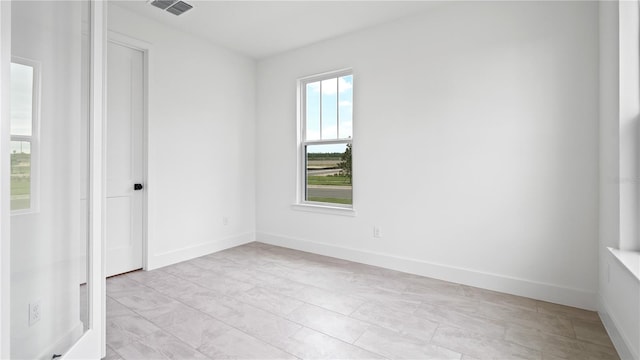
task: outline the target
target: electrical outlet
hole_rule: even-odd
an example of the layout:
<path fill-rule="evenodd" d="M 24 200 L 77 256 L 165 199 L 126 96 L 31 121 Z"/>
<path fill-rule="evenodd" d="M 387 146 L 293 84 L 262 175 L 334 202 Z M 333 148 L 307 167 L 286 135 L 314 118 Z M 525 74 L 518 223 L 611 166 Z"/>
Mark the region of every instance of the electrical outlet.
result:
<path fill-rule="evenodd" d="M 223 217 L 222 221 L 224 226 L 230 225 L 229 224 L 229 218 L 227 217 Z"/>
<path fill-rule="evenodd" d="M 376 238 L 382 238 L 382 233 L 380 228 L 376 226 L 374 226 L 373 231 L 373 237 Z"/>
<path fill-rule="evenodd" d="M 29 326 L 32 326 L 39 321 L 40 321 L 42 313 L 41 310 L 41 301 L 39 300 L 37 301 L 29 304 Z"/>

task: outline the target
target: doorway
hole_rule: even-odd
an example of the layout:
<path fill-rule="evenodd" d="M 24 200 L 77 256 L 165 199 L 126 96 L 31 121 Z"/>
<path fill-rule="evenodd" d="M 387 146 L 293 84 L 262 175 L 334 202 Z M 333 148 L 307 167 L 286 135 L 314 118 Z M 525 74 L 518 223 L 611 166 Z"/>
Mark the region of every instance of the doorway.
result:
<path fill-rule="evenodd" d="M 107 96 L 106 187 L 106 277 L 143 268 L 145 180 L 144 122 L 145 114 L 145 52 L 124 43 L 110 39 L 108 43 L 107 60 Z"/>

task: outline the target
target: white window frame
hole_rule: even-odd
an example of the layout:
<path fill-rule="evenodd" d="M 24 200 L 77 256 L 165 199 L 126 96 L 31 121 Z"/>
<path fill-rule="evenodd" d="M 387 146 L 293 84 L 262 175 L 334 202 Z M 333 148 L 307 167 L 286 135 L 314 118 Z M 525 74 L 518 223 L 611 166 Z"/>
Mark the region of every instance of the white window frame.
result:
<path fill-rule="evenodd" d="M 307 201 L 306 198 L 306 179 L 307 175 L 306 156 L 305 146 L 314 145 L 351 144 L 353 150 L 353 144 L 355 136 L 355 125 L 352 125 L 352 137 L 345 139 L 317 140 L 306 140 L 306 84 L 349 75 L 354 76 L 353 70 L 349 68 L 315 75 L 298 79 L 297 84 L 298 124 L 297 159 L 297 191 L 296 202 L 293 206 L 294 209 L 299 210 L 351 216 L 355 216 L 354 205 L 355 207 L 355 197 L 352 191 L 352 204 L 343 204 Z M 322 134 L 322 116 L 320 119 L 320 134 Z M 351 183 L 353 188 L 355 188 L 355 182 L 352 175 Z M 355 115 L 351 122 L 355 124 Z M 338 126 L 337 134 L 339 137 L 339 123 Z"/>
<path fill-rule="evenodd" d="M 32 128 L 31 135 L 10 135 L 10 141 L 21 141 L 30 143 L 30 159 L 31 163 L 30 176 L 30 205 L 28 209 L 11 210 L 11 215 L 15 215 L 28 214 L 38 212 L 39 208 L 39 178 L 39 158 L 40 118 L 41 71 L 41 64 L 37 61 L 15 56 L 12 57 L 10 62 L 31 67 L 33 71 L 32 98 Z"/>

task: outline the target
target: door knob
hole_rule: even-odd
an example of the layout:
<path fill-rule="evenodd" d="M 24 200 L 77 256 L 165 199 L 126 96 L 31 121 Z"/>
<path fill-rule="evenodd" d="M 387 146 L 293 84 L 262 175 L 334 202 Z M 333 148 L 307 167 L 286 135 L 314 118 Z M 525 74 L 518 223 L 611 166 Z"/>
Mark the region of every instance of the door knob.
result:
<path fill-rule="evenodd" d="M 143 185 L 138 183 L 137 183 L 135 184 L 134 185 L 134 190 L 141 190 L 143 189 Z"/>

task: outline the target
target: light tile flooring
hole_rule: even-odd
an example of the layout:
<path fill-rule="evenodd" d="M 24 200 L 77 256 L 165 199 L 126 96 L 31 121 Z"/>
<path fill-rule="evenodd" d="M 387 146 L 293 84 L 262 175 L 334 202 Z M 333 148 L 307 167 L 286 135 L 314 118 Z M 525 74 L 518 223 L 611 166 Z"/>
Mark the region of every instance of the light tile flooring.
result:
<path fill-rule="evenodd" d="M 107 279 L 107 359 L 406 359 L 618 359 L 617 355 L 596 313 L 345 261 L 258 243 L 252 243 L 150 272 L 139 271 Z"/>

